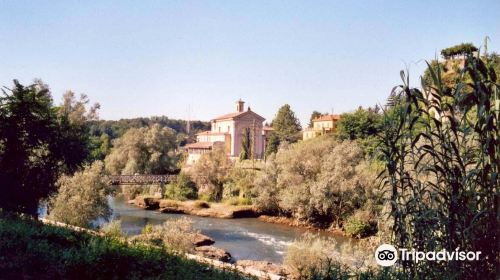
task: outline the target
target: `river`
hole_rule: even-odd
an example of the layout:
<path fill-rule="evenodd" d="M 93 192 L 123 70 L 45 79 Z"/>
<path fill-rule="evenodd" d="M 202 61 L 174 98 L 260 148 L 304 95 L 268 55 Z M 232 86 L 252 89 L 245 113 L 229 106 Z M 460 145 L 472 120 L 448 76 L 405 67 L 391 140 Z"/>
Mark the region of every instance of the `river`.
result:
<path fill-rule="evenodd" d="M 197 229 L 203 234 L 209 236 L 215 240 L 214 246 L 221 248 L 230 253 L 235 260 L 245 259 L 256 260 L 264 260 L 276 263 L 282 263 L 287 247 L 296 239 L 306 232 L 318 232 L 311 230 L 303 229 L 289 226 L 264 222 L 256 218 L 224 219 L 193 216 L 182 214 L 167 214 L 154 211 L 145 210 L 128 204 L 122 199 L 118 198 L 110 198 L 110 204 L 113 210 L 113 219 L 121 221 L 123 231 L 128 235 L 132 235 L 139 234 L 146 224 L 160 224 L 166 220 L 187 216 L 193 220 L 193 227 Z M 336 240 L 338 246 L 352 239 L 324 232 L 319 232 L 319 236 L 329 237 Z"/>

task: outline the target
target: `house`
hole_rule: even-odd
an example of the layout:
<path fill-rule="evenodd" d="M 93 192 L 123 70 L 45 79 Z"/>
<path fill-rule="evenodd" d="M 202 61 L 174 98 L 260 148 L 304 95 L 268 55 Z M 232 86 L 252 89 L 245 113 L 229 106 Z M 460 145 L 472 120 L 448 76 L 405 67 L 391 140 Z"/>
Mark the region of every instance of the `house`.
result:
<path fill-rule="evenodd" d="M 235 112 L 222 115 L 211 120 L 211 130 L 202 132 L 197 134 L 197 142 L 186 145 L 188 155 L 187 164 L 192 165 L 200 158 L 202 154 L 209 152 L 217 148 L 223 149 L 231 159 L 235 159 L 239 157 L 242 149 L 242 142 L 245 135 L 250 135 L 253 154 L 253 159 L 262 159 L 264 155 L 266 139 L 269 128 L 264 128 L 263 122 L 266 119 L 252 111 L 249 106 L 245 111 L 244 103 L 241 99 L 236 102 L 236 108 Z"/>
<path fill-rule="evenodd" d="M 336 122 L 340 119 L 340 115 L 335 115 L 332 114 L 328 115 L 323 115 L 319 117 L 312 120 L 313 126 L 312 128 L 308 128 L 304 129 L 303 134 L 303 140 L 311 139 L 321 135 L 323 135 L 328 133 L 332 133 L 336 131 Z"/>

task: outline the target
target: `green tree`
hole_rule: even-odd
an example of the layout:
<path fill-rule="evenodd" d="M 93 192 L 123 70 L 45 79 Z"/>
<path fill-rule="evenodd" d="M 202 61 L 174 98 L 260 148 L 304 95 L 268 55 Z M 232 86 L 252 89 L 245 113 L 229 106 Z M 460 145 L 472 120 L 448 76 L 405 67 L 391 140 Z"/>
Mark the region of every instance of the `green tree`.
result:
<path fill-rule="evenodd" d="M 381 131 L 381 127 L 382 115 L 377 112 L 377 110 L 369 108 L 370 109 L 364 109 L 361 107 L 355 111 L 351 113 L 346 113 L 342 114 L 340 119 L 337 123 L 337 130 L 336 132 L 338 137 L 343 140 L 348 139 L 350 140 L 363 139 L 374 136 Z"/>
<path fill-rule="evenodd" d="M 210 197 L 211 200 L 217 201 L 221 200 L 223 193 L 223 185 L 229 180 L 228 176 L 233 166 L 232 161 L 227 156 L 226 152 L 222 149 L 216 149 L 208 153 L 203 154 L 193 167 L 192 173 L 196 175 L 195 180 L 200 189 L 200 193 L 207 193 Z"/>
<path fill-rule="evenodd" d="M 441 55 L 446 59 L 454 58 L 455 57 L 459 55 L 460 55 L 464 56 L 468 54 L 472 54 L 474 52 L 478 51 L 477 47 L 476 47 L 471 43 L 461 43 L 461 44 L 446 48 L 441 51 Z"/>
<path fill-rule="evenodd" d="M 278 111 L 275 117 L 271 123 L 271 125 L 274 130 L 270 137 L 274 137 L 266 149 L 266 155 L 277 152 L 280 143 L 285 142 L 293 143 L 297 141 L 300 137 L 301 126 L 299 121 L 295 114 L 291 109 L 290 105 L 284 104 Z"/>
<path fill-rule="evenodd" d="M 86 156 L 80 148 L 86 144 L 78 131 L 74 131 L 66 114 L 61 114 L 60 109 L 53 106 L 53 101 L 48 86 L 39 81 L 29 86 L 24 86 L 14 79 L 14 87 L 10 89 L 3 89 L 3 94 L 0 98 L 0 183 L 0 207 L 7 211 L 23 212 L 36 217 L 40 200 L 46 198 L 56 190 L 56 181 L 61 173 L 76 170 Z M 78 153 L 71 149 L 78 148 Z"/>
<path fill-rule="evenodd" d="M 313 120 L 322 116 L 323 114 L 315 110 L 316 111 L 313 111 L 310 117 L 310 120 L 308 126 L 310 128 L 314 127 L 313 126 Z"/>
<path fill-rule="evenodd" d="M 115 140 L 113 147 L 108 155 L 105 159 L 106 170 L 112 174 L 133 174 L 137 173 L 144 174 L 164 174 L 176 168 L 177 156 L 175 152 L 176 144 L 176 139 L 174 131 L 169 128 L 163 128 L 158 124 L 148 128 L 131 128 L 121 137 Z"/>
<path fill-rule="evenodd" d="M 64 175 L 57 181 L 58 191 L 49 201 L 48 209 L 49 211 L 49 218 L 54 220 L 73 225 L 83 227 L 91 227 L 93 221 L 99 218 L 103 218 L 108 219 L 112 211 L 108 205 L 107 196 L 110 193 L 107 185 L 104 181 L 104 166 L 101 161 L 97 161 L 90 165 L 85 166 L 81 171 L 76 172 L 73 176 Z"/>
<path fill-rule="evenodd" d="M 278 213 L 289 215 L 301 220 L 327 227 L 333 223 L 334 226 L 341 227 L 344 220 L 356 210 L 364 206 L 369 198 L 374 198 L 373 191 L 376 173 L 370 169 L 363 156 L 363 151 L 356 142 L 348 140 L 340 142 L 331 137 L 319 137 L 310 140 L 284 146 L 274 155 L 269 158 L 263 171 L 256 179 L 254 190 L 256 207 L 265 212 Z"/>
<path fill-rule="evenodd" d="M 191 179 L 189 175 L 183 172 L 181 172 L 175 181 L 172 182 L 167 185 L 165 191 L 165 196 L 170 199 L 179 200 L 183 201 L 190 199 L 197 199 L 197 189 L 195 183 Z"/>
<path fill-rule="evenodd" d="M 276 116 L 272 121 L 271 125 L 275 131 L 282 141 L 295 142 L 297 139 L 297 133 L 301 131 L 301 126 L 299 121 L 295 114 L 291 109 L 290 105 L 284 104 L 279 110 Z"/>
<path fill-rule="evenodd" d="M 253 137 L 252 132 L 250 128 L 246 128 L 243 130 L 242 141 L 242 145 L 240 154 L 239 159 L 241 160 L 245 160 L 253 158 Z"/>
<path fill-rule="evenodd" d="M 65 171 L 66 173 L 70 173 L 74 172 L 84 160 L 92 161 L 92 140 L 90 139 L 88 122 L 97 120 L 98 116 L 98 111 L 101 106 L 97 103 L 87 109 L 90 101 L 85 94 L 81 94 L 78 100 L 72 91 L 66 91 L 63 96 L 63 101 L 61 105 L 57 107 L 57 112 L 60 128 L 59 133 L 62 134 L 58 137 L 65 140 L 60 148 L 66 150 L 64 161 L 69 167 L 76 167 Z"/>

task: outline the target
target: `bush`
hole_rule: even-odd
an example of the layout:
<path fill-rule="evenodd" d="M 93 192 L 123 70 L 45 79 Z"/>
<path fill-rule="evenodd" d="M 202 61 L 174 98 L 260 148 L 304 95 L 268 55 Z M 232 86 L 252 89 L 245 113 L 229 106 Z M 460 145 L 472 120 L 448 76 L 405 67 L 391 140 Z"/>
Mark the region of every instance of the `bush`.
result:
<path fill-rule="evenodd" d="M 225 201 L 226 204 L 235 206 L 240 205 L 250 205 L 252 204 L 252 200 L 250 198 L 240 197 L 231 197 Z"/>
<path fill-rule="evenodd" d="M 107 236 L 115 238 L 122 238 L 125 236 L 122 230 L 121 225 L 121 221 L 119 220 L 114 220 L 107 224 L 101 229 L 105 234 Z"/>
<path fill-rule="evenodd" d="M 144 228 L 141 230 L 141 234 L 149 234 L 153 233 L 153 225 L 148 223 L 149 224 L 146 224 Z"/>
<path fill-rule="evenodd" d="M 196 186 L 194 182 L 190 178 L 190 176 L 184 173 L 180 173 L 176 180 L 167 185 L 165 191 L 165 197 L 168 198 L 182 201 L 192 199 L 197 199 L 198 195 Z"/>
<path fill-rule="evenodd" d="M 108 204 L 107 196 L 109 193 L 108 185 L 103 181 L 104 167 L 102 162 L 98 161 L 89 166 L 85 166 L 82 171 L 77 172 L 72 176 L 62 176 L 58 181 L 58 193 L 50 199 L 48 207 L 49 213 L 49 218 L 61 222 L 82 227 L 91 227 L 93 221 L 100 217 L 106 219 L 112 214 Z"/>
<path fill-rule="evenodd" d="M 330 269 L 334 263 L 333 260 L 338 257 L 333 254 L 337 250 L 335 240 L 320 238 L 318 235 L 306 234 L 288 247 L 285 258 L 284 263 L 289 269 L 292 274 L 300 279 L 311 279 L 315 276 L 323 276 L 315 279 L 323 279 L 331 272 Z M 346 279 L 349 275 L 346 267 L 339 264 L 335 266 L 336 270 L 333 274 L 335 276 L 329 279 Z"/>
<path fill-rule="evenodd" d="M 369 236 L 376 232 L 376 224 L 371 221 L 367 213 L 363 211 L 358 211 L 347 219 L 343 226 L 344 230 L 346 234 L 352 237 L 356 237 L 361 238 Z"/>
<path fill-rule="evenodd" d="M 144 230 L 142 234 L 134 237 L 133 239 L 136 243 L 137 241 L 150 243 L 150 244 L 162 246 L 171 250 L 183 252 L 190 252 L 194 250 L 196 238 L 199 232 L 192 227 L 192 220 L 184 217 L 179 219 L 167 220 L 163 224 Z"/>

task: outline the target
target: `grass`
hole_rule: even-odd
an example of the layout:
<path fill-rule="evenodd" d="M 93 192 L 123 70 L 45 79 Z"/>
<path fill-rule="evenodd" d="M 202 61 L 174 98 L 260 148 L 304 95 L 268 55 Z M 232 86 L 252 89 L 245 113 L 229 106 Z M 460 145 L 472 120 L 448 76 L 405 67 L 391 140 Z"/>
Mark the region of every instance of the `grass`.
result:
<path fill-rule="evenodd" d="M 180 255 L 168 252 L 163 249 L 139 244 L 132 245 L 119 238 L 96 236 L 86 233 L 50 225 L 45 225 L 37 221 L 12 215 L 0 214 L 0 272 L 1 278 L 12 279 L 23 279 L 27 278 L 44 279 L 204 279 L 249 279 L 247 277 L 232 271 L 222 270 L 188 259 Z"/>

